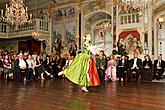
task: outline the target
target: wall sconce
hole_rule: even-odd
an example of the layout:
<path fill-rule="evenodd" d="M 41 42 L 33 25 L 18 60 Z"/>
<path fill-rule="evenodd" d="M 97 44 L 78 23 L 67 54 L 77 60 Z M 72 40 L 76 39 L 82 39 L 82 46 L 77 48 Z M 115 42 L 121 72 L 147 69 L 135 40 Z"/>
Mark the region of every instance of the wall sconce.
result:
<path fill-rule="evenodd" d="M 164 20 L 163 18 L 159 18 L 158 21 L 160 28 L 161 30 L 162 28 L 162 24 Z"/>
<path fill-rule="evenodd" d="M 32 38 L 36 39 L 37 41 L 39 39 L 40 35 L 38 31 L 34 30 L 32 33 Z"/>

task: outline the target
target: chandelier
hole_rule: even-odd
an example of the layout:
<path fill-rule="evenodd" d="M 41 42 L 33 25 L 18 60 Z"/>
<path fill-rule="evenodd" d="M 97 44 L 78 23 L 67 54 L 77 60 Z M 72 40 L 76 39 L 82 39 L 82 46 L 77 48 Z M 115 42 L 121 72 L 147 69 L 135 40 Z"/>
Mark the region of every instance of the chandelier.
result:
<path fill-rule="evenodd" d="M 122 0 L 122 1 L 127 7 L 128 8 L 139 9 L 139 11 L 143 10 L 143 9 L 147 8 L 148 4 L 149 4 L 150 0 Z"/>
<path fill-rule="evenodd" d="M 4 21 L 11 25 L 16 27 L 17 30 L 18 28 L 18 27 L 26 23 L 27 22 L 29 22 L 32 16 L 32 14 L 30 14 L 30 19 L 28 16 L 27 11 L 27 7 L 25 7 L 25 3 L 24 5 L 23 0 L 11 0 L 8 7 L 8 4 L 6 4 L 6 9 L 4 19 Z"/>

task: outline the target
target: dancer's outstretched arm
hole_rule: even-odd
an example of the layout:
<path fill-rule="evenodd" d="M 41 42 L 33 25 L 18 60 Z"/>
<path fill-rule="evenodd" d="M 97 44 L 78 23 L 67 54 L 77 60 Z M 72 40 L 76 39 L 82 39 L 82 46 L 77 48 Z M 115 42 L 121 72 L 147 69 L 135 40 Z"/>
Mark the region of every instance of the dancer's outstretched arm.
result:
<path fill-rule="evenodd" d="M 92 54 L 96 55 L 97 54 L 102 50 L 104 50 L 104 43 L 102 43 L 99 45 L 90 46 L 86 49 L 89 50 Z"/>

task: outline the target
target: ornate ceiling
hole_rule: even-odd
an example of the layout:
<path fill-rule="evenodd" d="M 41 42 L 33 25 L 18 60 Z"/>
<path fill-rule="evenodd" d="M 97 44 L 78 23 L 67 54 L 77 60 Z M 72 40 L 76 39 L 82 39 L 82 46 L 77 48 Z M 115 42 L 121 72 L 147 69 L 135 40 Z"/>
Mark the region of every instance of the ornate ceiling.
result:
<path fill-rule="evenodd" d="M 72 0 L 24 0 L 26 5 L 29 7 L 35 6 L 42 7 L 40 6 L 45 6 L 49 3 L 64 3 L 70 1 L 74 1 Z M 0 8 L 4 7 L 2 8 L 4 8 L 6 3 L 9 3 L 10 0 L 0 0 Z"/>
<path fill-rule="evenodd" d="M 164 11 L 165 9 L 165 0 L 157 0 L 155 5 L 154 10 L 155 13 L 159 13 L 160 11 Z"/>
<path fill-rule="evenodd" d="M 28 0 L 24 0 L 26 5 L 28 8 L 28 10 L 33 10 L 37 8 L 35 7 L 40 8 L 45 7 L 49 4 L 47 3 L 53 3 L 60 4 L 64 3 L 64 4 L 68 2 L 72 2 L 70 1 L 74 2 L 78 2 L 85 1 L 85 0 Z M 155 0 L 156 2 L 156 4 L 154 6 L 154 12 L 157 13 L 161 11 L 165 10 L 165 0 Z M 3 9 L 5 8 L 5 4 L 8 3 L 9 3 L 10 0 L 0 0 L 0 8 L 4 8 Z M 117 0 L 113 0 L 113 2 L 115 1 Z M 88 1 L 90 0 L 86 0 L 86 1 Z M 91 0 L 92 1 L 94 0 Z"/>

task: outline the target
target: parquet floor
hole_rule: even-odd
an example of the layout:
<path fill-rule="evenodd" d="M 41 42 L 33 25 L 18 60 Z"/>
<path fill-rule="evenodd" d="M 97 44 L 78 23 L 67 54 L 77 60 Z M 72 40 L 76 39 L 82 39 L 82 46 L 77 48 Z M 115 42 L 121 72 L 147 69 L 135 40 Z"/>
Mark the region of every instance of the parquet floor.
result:
<path fill-rule="evenodd" d="M 153 82 L 143 83 L 138 85 L 134 83 L 121 84 L 115 83 L 111 83 L 107 82 L 103 85 L 99 87 L 89 87 L 90 93 L 85 93 L 81 92 L 80 87 L 71 83 L 71 82 L 66 79 L 59 79 L 57 80 L 50 80 L 30 82 L 12 82 L 0 81 L 0 110 L 165 110 L 165 83 L 151 83 Z"/>

